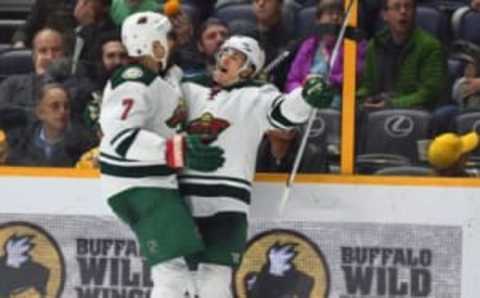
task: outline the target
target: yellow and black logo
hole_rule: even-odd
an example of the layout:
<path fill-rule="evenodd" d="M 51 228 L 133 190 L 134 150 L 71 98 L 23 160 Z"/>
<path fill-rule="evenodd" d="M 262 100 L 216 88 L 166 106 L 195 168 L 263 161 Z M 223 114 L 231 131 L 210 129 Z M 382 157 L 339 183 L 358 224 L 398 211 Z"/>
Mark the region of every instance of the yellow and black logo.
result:
<path fill-rule="evenodd" d="M 64 287 L 65 277 L 65 264 L 63 255 L 54 239 L 43 229 L 30 223 L 22 222 L 10 222 L 5 224 L 0 225 L 0 274 L 1 278 L 0 287 L 0 297 L 3 298 L 57 298 L 61 296 Z"/>
<path fill-rule="evenodd" d="M 318 246 L 303 235 L 295 231 L 277 229 L 264 232 L 250 240 L 241 263 L 234 276 L 234 290 L 237 298 L 328 298 L 329 286 L 329 274 L 327 264 Z"/>

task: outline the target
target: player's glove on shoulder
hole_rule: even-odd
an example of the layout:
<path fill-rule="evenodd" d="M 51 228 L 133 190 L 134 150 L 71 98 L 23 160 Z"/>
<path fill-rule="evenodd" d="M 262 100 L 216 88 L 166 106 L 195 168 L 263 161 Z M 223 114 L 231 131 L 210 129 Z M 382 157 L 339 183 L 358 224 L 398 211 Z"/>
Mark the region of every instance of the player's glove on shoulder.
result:
<path fill-rule="evenodd" d="M 302 95 L 305 101 L 311 106 L 318 109 L 327 108 L 330 106 L 335 94 L 334 88 L 326 81 L 324 77 L 320 76 L 310 76 L 305 82 L 303 86 Z"/>
<path fill-rule="evenodd" d="M 224 152 L 222 148 L 204 143 L 199 135 L 176 135 L 167 141 L 166 160 L 168 166 L 175 169 L 186 167 L 195 170 L 206 172 L 212 172 L 222 166 L 225 160 L 223 156 Z"/>

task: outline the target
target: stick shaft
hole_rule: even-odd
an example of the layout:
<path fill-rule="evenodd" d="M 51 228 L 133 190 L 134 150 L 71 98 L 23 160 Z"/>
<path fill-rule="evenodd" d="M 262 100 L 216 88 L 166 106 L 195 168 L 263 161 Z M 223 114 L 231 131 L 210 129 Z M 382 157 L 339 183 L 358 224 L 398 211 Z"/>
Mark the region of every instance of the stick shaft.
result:
<path fill-rule="evenodd" d="M 286 183 L 279 207 L 279 213 L 281 216 L 283 212 L 288 201 L 291 187 L 293 184 L 300 165 L 307 142 L 310 133 L 317 113 L 317 109 L 313 108 L 310 113 L 306 127 L 303 135 L 301 141 L 299 148 L 295 157 L 294 163 L 291 171 Z M 348 21 L 354 1 L 350 0 L 350 2 L 342 24 L 342 26 L 338 36 L 329 62 L 328 77 L 330 77 L 334 64 L 335 63 L 345 34 Z"/>

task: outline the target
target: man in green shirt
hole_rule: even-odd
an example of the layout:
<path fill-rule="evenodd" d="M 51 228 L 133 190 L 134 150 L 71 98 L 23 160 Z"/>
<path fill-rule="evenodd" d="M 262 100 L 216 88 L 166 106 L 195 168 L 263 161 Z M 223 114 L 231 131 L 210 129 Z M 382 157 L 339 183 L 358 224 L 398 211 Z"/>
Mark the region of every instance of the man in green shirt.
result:
<path fill-rule="evenodd" d="M 387 28 L 379 33 L 370 41 L 368 46 L 364 71 L 358 96 L 364 107 L 370 109 L 393 108 L 421 108 L 432 109 L 438 104 L 444 87 L 447 81 L 446 61 L 441 43 L 433 36 L 415 25 L 415 18 L 416 4 L 415 0 L 382 0 L 382 15 Z"/>

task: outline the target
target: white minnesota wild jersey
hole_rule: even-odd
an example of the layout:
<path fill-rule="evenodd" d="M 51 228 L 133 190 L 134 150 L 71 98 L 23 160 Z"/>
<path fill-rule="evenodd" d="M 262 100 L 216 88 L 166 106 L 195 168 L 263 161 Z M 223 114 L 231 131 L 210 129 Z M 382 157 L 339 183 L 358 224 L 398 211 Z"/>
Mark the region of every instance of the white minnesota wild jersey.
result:
<path fill-rule="evenodd" d="M 211 83 L 207 78 L 201 77 L 189 82 L 183 82 L 181 86 L 188 110 L 188 120 L 186 129 L 189 134 L 197 134 L 216 135 L 217 139 L 212 144 L 221 147 L 225 152 L 225 164 L 213 173 L 206 173 L 185 169 L 179 177 L 181 193 L 185 196 L 190 205 L 195 216 L 209 216 L 219 212 L 226 212 L 230 211 L 248 213 L 250 202 L 251 184 L 254 178 L 257 150 L 264 134 L 268 130 L 274 128 L 286 129 L 299 125 L 307 120 L 311 108 L 304 101 L 301 95 L 302 88 L 295 89 L 290 94 L 283 94 L 271 84 L 262 85 L 247 82 L 223 89 L 212 95 Z"/>
<path fill-rule="evenodd" d="M 105 89 L 100 116 L 100 124 L 103 134 L 100 146 L 100 164 L 103 193 L 106 198 L 132 187 L 144 186 L 149 187 L 178 188 L 176 173 L 166 165 L 165 157 L 166 139 L 174 135 L 178 125 L 184 121 L 184 113 L 179 100 L 179 93 L 168 83 L 155 73 L 145 68 L 141 65 L 130 65 L 115 72 Z"/>

